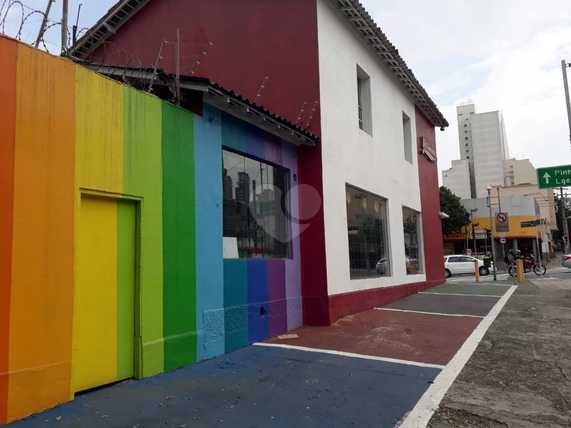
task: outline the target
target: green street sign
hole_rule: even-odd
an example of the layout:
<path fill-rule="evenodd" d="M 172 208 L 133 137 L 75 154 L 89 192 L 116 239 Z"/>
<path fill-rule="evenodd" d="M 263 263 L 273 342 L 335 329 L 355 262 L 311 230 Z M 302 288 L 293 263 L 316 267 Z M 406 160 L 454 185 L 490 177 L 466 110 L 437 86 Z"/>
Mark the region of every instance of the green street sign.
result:
<path fill-rule="evenodd" d="M 542 168 L 537 169 L 538 179 L 539 188 L 543 189 L 548 188 L 554 188 L 571 186 L 571 165 L 566 165 L 562 166 L 558 166 L 554 167 Z"/>

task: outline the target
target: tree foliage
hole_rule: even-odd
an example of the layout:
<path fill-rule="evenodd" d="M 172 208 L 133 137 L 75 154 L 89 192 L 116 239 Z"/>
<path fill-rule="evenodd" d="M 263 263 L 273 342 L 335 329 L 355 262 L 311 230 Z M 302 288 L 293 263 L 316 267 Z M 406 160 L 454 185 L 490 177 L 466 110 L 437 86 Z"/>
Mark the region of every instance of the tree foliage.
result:
<path fill-rule="evenodd" d="M 442 186 L 440 189 L 440 203 L 441 211 L 450 217 L 442 220 L 443 229 L 444 235 L 449 235 L 453 233 L 458 232 L 466 225 L 470 224 L 470 215 L 466 209 L 460 204 L 460 198 L 453 193 L 446 187 Z"/>

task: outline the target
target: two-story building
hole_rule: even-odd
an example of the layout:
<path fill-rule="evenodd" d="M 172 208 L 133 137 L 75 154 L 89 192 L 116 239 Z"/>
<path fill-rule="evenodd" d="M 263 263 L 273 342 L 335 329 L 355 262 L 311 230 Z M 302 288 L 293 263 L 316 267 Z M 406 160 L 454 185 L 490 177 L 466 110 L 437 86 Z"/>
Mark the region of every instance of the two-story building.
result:
<path fill-rule="evenodd" d="M 357 0 L 294 0 L 286 2 L 233 1 L 229 0 L 155 1 L 121 1 L 76 43 L 70 54 L 74 58 L 92 63 L 136 67 L 155 67 L 174 73 L 205 77 L 237 92 L 297 124 L 303 125 L 322 138 L 316 150 L 301 150 L 298 183 L 311 187 L 319 197 L 300 198 L 300 214 L 305 226 L 301 235 L 301 271 L 304 323 L 326 324 L 345 314 L 365 309 L 413 291 L 415 286 L 431 286 L 443 281 L 441 231 L 439 212 L 435 138 L 434 128 L 449 125 L 389 40 Z"/>

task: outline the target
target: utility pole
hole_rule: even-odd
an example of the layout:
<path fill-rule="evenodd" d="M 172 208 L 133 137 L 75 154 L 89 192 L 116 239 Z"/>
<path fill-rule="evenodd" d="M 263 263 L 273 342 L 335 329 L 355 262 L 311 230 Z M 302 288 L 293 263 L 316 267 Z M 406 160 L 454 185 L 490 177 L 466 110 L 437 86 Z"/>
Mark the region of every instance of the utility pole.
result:
<path fill-rule="evenodd" d="M 55 0 L 48 0 L 48 5 L 47 3 L 46 9 L 44 13 L 43 18 L 37 38 L 34 44 L 34 47 L 38 47 L 43 37 L 47 24 L 51 8 Z"/>
<path fill-rule="evenodd" d="M 560 189 L 560 214 L 563 230 L 564 250 L 565 254 L 569 254 L 570 252 L 569 234 L 568 225 L 568 221 L 566 213 L 566 207 L 563 188 L 562 186 Z"/>
<path fill-rule="evenodd" d="M 494 226 L 492 210 L 491 187 L 487 187 L 488 197 L 489 214 L 490 230 L 490 237 L 492 253 L 493 271 L 493 277 L 494 281 L 497 281 L 496 264 L 496 257 L 494 237 Z"/>
<path fill-rule="evenodd" d="M 571 63 L 568 63 L 564 60 L 561 61 L 563 75 L 564 87 L 565 94 L 566 100 L 567 112 L 569 125 L 569 129 L 570 135 L 569 133 L 570 142 L 571 144 L 571 102 L 569 90 L 569 86 L 567 72 L 567 67 L 571 67 Z"/>
<path fill-rule="evenodd" d="M 62 11 L 61 34 L 61 55 L 67 55 L 68 39 L 68 0 L 63 0 L 62 7 Z"/>

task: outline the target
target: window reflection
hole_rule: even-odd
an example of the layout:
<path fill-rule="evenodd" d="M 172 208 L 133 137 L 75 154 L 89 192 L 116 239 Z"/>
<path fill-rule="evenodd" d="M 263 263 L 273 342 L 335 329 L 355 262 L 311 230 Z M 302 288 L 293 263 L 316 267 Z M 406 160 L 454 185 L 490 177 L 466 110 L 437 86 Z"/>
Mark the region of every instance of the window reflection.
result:
<path fill-rule="evenodd" d="M 387 204 L 385 199 L 367 192 L 348 186 L 346 188 L 349 247 L 350 271 L 351 279 L 391 276 L 391 266 L 389 254 L 387 229 L 388 225 L 387 216 Z"/>
<path fill-rule="evenodd" d="M 287 258 L 291 257 L 290 244 L 290 234 L 289 221 L 287 215 L 289 211 L 288 191 L 289 181 L 289 173 L 287 169 L 256 160 L 234 152 L 223 150 L 223 232 L 225 240 L 225 257 L 254 258 Z"/>
<path fill-rule="evenodd" d="M 407 274 L 419 274 L 423 272 L 423 268 L 422 255 L 420 247 L 421 242 L 420 227 L 420 213 L 405 207 L 403 207 L 403 222 L 404 236 Z"/>

